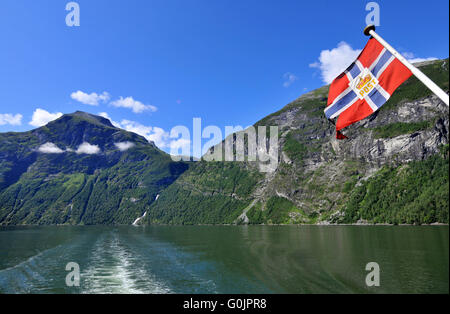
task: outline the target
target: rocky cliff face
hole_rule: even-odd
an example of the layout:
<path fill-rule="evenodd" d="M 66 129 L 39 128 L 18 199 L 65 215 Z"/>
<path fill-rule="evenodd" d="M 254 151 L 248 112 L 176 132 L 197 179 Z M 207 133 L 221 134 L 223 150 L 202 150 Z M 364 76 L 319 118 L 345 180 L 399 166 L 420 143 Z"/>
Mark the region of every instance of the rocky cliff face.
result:
<path fill-rule="evenodd" d="M 338 189 L 349 182 L 357 184 L 359 180 L 366 180 L 384 166 L 396 166 L 416 160 L 423 160 L 438 153 L 442 146 L 448 144 L 448 131 L 449 127 L 448 108 L 434 96 L 429 96 L 419 100 L 405 102 L 386 110 L 381 110 L 378 114 L 358 123 L 346 131 L 349 140 L 338 140 L 334 138 L 334 129 L 332 125 L 327 125 L 319 118 L 308 118 L 298 113 L 298 109 L 289 110 L 271 119 L 269 123 L 278 125 L 284 130 L 280 139 L 280 165 L 275 174 L 268 174 L 257 197 L 262 197 L 263 202 L 273 196 L 283 197 L 291 201 L 298 207 L 309 213 L 337 209 L 346 194 Z M 300 158 L 285 148 L 290 137 L 307 148 Z M 393 128 L 392 134 L 384 134 L 383 131 Z M 402 127 L 406 129 L 399 131 L 394 130 Z"/>
<path fill-rule="evenodd" d="M 332 145 L 335 150 L 338 157 L 342 159 L 357 158 L 363 158 L 365 161 L 379 166 L 390 162 L 403 163 L 413 160 L 422 160 L 438 152 L 438 148 L 443 145 L 448 144 L 448 129 L 449 125 L 448 116 L 448 107 L 444 104 L 435 96 L 430 96 L 423 99 L 403 103 L 396 106 L 389 110 L 383 111 L 369 119 L 361 122 L 356 125 L 357 128 L 362 128 L 362 132 L 350 132 L 356 136 L 350 141 L 340 143 L 337 141 L 332 141 Z M 411 130 L 411 133 L 401 134 L 397 136 L 387 136 L 387 138 L 380 138 L 375 131 L 379 128 L 385 128 L 399 123 L 418 124 L 417 130 Z M 419 125 L 425 121 L 423 128 Z"/>
<path fill-rule="evenodd" d="M 253 178 L 249 192 L 239 196 L 240 204 L 232 211 L 235 216 L 229 217 L 228 221 L 234 219 L 234 223 L 325 223 L 336 220 L 351 197 L 354 189 L 386 167 L 395 168 L 413 161 L 421 161 L 439 153 L 441 148 L 448 144 L 448 132 L 449 128 L 448 107 L 433 95 L 413 77 L 399 88 L 389 102 L 382 107 L 380 111 L 345 130 L 348 140 L 336 140 L 334 126 L 325 119 L 323 112 L 327 102 L 328 86 L 323 87 L 302 96 L 279 111 L 258 122 L 255 126 L 279 126 L 279 164 L 275 172 L 259 173 L 257 165 L 251 162 L 233 162 L 235 168 Z M 174 183 L 178 187 L 166 196 L 164 191 L 159 203 L 154 204 L 147 221 L 151 223 L 163 222 L 168 223 L 217 223 L 213 218 L 207 221 L 194 219 L 182 220 L 183 212 L 198 211 L 198 204 L 189 202 L 195 195 L 209 191 L 212 195 L 219 196 L 224 200 L 235 200 L 237 196 L 228 190 L 213 187 L 205 181 L 197 180 L 190 171 L 184 174 Z M 420 65 L 422 70 L 448 92 L 448 59 Z M 196 172 L 209 173 L 205 162 L 195 165 Z M 220 175 L 214 174 L 217 180 L 227 180 L 230 174 L 225 171 Z M 221 170 L 226 163 L 215 163 Z M 170 218 L 163 213 L 168 211 L 172 212 Z M 442 195 L 446 200 L 448 213 L 448 196 Z M 212 154 L 217 148 L 212 148 L 208 154 Z M 172 216 L 178 216 L 178 221 L 174 221 Z"/>
<path fill-rule="evenodd" d="M 345 202 L 352 187 L 375 174 L 384 166 L 395 167 L 413 161 L 422 161 L 438 153 L 442 147 L 448 144 L 449 119 L 448 107 L 435 96 L 428 93 L 410 96 L 418 83 L 413 77 L 397 91 L 403 99 L 396 98 L 389 102 L 377 113 L 345 130 L 348 140 L 337 140 L 334 136 L 334 127 L 313 109 L 309 104 L 318 103 L 317 110 L 323 111 L 328 88 L 323 88 L 304 95 L 285 108 L 279 114 L 275 114 L 259 123 L 279 126 L 282 131 L 280 141 L 280 166 L 275 174 L 268 174 L 263 185 L 263 191 L 259 190 L 255 197 L 262 197 L 261 201 L 265 203 L 273 196 L 281 197 L 289 200 L 308 215 L 320 218 L 325 213 L 323 219 L 327 220 L 330 212 L 338 211 Z M 442 87 L 448 89 L 448 60 L 424 64 L 423 70 L 436 76 L 441 76 Z"/>

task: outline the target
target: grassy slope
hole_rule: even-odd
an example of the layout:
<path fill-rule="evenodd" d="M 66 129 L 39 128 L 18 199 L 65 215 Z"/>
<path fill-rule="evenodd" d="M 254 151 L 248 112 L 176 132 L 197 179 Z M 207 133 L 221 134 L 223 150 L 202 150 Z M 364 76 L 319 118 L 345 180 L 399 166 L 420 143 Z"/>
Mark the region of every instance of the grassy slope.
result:
<path fill-rule="evenodd" d="M 252 201 L 250 196 L 261 177 L 260 173 L 242 168 L 240 164 L 231 162 L 206 162 L 202 161 L 194 164 L 168 188 L 162 192 L 160 198 L 151 206 L 147 221 L 149 223 L 176 224 L 224 224 L 232 223 L 241 214 L 243 209 Z"/>

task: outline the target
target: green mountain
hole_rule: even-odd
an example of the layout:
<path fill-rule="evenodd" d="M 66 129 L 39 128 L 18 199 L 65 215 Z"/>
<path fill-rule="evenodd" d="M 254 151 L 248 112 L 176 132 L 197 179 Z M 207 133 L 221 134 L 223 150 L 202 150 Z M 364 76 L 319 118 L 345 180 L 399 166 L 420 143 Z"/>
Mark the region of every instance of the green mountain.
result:
<path fill-rule="evenodd" d="M 159 193 L 173 182 L 188 166 L 184 163 L 174 163 L 169 156 L 141 136 L 114 127 L 109 120 L 82 112 L 65 115 L 43 127 L 28 132 L 0 134 L 0 223 L 4 225 L 31 224 L 131 224 L 137 216 L 141 216 Z M 92 149 L 78 150 L 83 143 Z"/>
<path fill-rule="evenodd" d="M 448 137 L 449 123 L 448 108 L 433 95 L 415 78 L 411 78 L 401 86 L 379 112 L 349 128 L 345 133 L 350 139 L 341 142 L 335 139 L 333 126 L 324 118 L 328 85 L 303 95 L 277 112 L 257 122 L 255 126 L 278 126 L 278 165 L 274 172 L 261 172 L 258 162 L 249 161 L 207 162 L 173 162 L 171 158 L 143 137 L 114 127 L 108 119 L 81 112 L 66 115 L 40 128 L 28 132 L 0 134 L 0 225 L 39 224 L 131 224 L 140 216 L 139 224 L 275 224 L 384 223 L 448 223 L 449 200 Z M 419 64 L 426 74 L 445 90 L 449 90 L 448 59 Z M 236 145 L 237 134 L 228 139 Z M 210 149 L 208 155 L 217 150 L 217 146 Z"/>

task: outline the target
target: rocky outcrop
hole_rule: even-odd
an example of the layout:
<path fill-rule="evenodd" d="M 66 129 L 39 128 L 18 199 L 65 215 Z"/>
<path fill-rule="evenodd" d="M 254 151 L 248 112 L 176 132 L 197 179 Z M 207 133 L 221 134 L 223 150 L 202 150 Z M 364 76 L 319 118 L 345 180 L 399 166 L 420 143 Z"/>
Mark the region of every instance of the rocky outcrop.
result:
<path fill-rule="evenodd" d="M 395 103 L 389 102 L 378 112 L 345 130 L 348 140 L 337 140 L 334 135 L 334 126 L 326 120 L 321 113 L 325 107 L 328 87 L 324 87 L 304 95 L 278 112 L 260 121 L 256 125 L 276 125 L 281 129 L 279 141 L 280 153 L 279 166 L 275 173 L 266 174 L 265 178 L 254 197 L 264 203 L 273 196 L 287 198 L 307 213 L 316 213 L 320 215 L 325 212 L 336 211 L 345 202 L 348 191 L 342 191 L 346 184 L 350 187 L 357 185 L 361 180 L 366 180 L 384 166 L 397 166 L 413 161 L 426 159 L 439 152 L 441 147 L 449 143 L 449 108 L 435 96 L 428 93 L 423 97 L 413 100 L 403 99 Z M 296 158 L 295 154 L 286 150 L 286 142 L 291 141 L 305 148 L 305 154 Z M 424 63 L 425 66 L 437 66 L 448 74 L 448 59 L 434 63 Z M 408 92 L 412 87 L 406 84 L 400 88 L 402 93 Z"/>
<path fill-rule="evenodd" d="M 345 207 L 356 189 L 387 167 L 394 173 L 396 168 L 414 161 L 425 161 L 439 152 L 443 145 L 448 144 L 448 133 L 449 127 L 448 108 L 418 81 L 413 76 L 399 88 L 385 105 L 376 113 L 345 130 L 348 140 L 336 140 L 334 125 L 325 118 L 323 111 L 326 107 L 329 85 L 303 95 L 277 112 L 270 115 L 255 124 L 255 131 L 262 127 L 278 126 L 278 162 L 275 172 L 261 172 L 257 162 L 199 162 L 185 173 L 171 186 L 161 194 L 161 200 L 152 206 L 147 217 L 148 223 L 278 223 L 310 223 L 325 224 L 346 219 Z M 421 64 L 422 70 L 444 89 L 448 90 L 448 59 Z M 232 143 L 235 148 L 241 135 L 233 134 L 220 144 Z M 208 150 L 207 155 L 211 155 L 218 150 L 217 146 Z M 363 223 L 368 220 L 357 217 L 353 222 Z M 423 221 L 432 221 L 439 218 L 428 216 Z M 410 184 L 409 189 L 418 189 Z M 239 197 L 234 193 L 240 191 Z M 267 147 L 270 141 L 266 139 Z"/>

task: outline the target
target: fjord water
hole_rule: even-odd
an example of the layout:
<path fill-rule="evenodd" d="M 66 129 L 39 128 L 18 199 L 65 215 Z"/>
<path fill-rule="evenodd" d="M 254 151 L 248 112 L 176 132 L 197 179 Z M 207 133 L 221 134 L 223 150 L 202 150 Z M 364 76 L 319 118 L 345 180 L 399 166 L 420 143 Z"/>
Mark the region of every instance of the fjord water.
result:
<path fill-rule="evenodd" d="M 49 227 L 10 227 L 0 229 L 0 293 L 7 293 L 449 293 L 449 226 L 198 226 L 150 226 L 146 227 L 70 226 L 53 226 Z M 69 272 L 64 269 L 69 262 L 76 262 L 80 265 L 81 281 L 79 287 L 67 287 L 64 280 Z M 368 262 L 377 262 L 380 267 L 380 287 L 367 287 L 365 281 L 368 272 L 365 268 Z"/>

